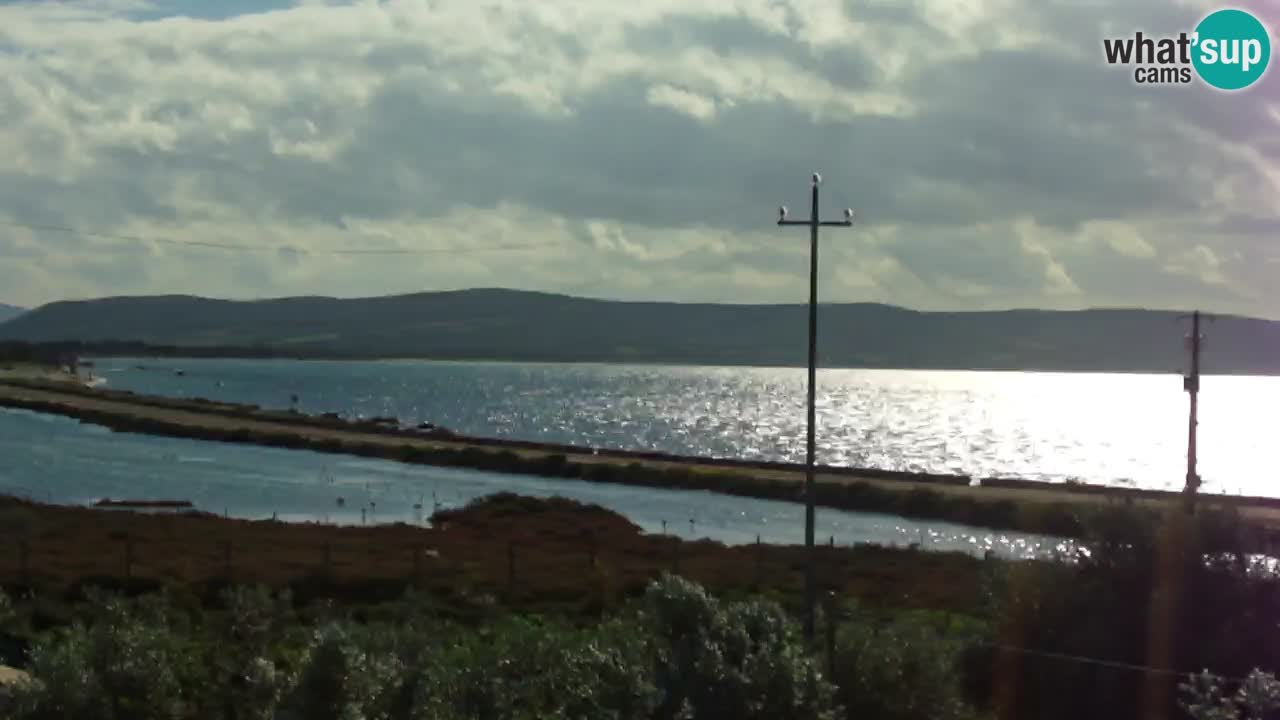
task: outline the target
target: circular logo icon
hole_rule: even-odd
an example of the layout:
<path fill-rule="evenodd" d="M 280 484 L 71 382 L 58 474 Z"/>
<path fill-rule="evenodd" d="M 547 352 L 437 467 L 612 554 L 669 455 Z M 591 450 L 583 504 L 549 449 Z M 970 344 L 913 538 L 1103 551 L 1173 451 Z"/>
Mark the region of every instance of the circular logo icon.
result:
<path fill-rule="evenodd" d="M 1237 9 L 1222 9 L 1209 14 L 1197 25 L 1195 46 L 1192 59 L 1195 68 L 1201 79 L 1213 87 L 1223 90 L 1240 90 L 1253 84 L 1262 77 L 1268 65 L 1270 54 L 1270 37 L 1267 29 L 1253 14 Z"/>

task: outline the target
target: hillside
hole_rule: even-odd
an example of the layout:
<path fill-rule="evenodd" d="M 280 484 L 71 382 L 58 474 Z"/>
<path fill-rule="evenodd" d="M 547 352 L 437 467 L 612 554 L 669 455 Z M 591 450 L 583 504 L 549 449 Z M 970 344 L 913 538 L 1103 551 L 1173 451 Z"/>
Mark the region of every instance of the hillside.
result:
<path fill-rule="evenodd" d="M 715 364 L 804 365 L 806 359 L 806 309 L 804 305 L 730 305 L 603 301 L 531 292 L 488 289 L 355 299 L 304 297 L 256 301 L 225 301 L 182 296 L 126 297 L 49 304 L 0 326 L 0 338 L 33 342 L 118 340 L 206 348 L 219 346 L 266 349 L 298 356 L 383 357 Z M 827 367 L 964 368 L 1171 372 L 1185 367 L 1184 328 L 1174 312 L 1141 310 L 921 312 L 877 304 L 835 304 L 820 308 L 820 362 Z M 1225 316 L 1206 328 L 1205 372 L 1280 374 L 1280 322 Z"/>
<path fill-rule="evenodd" d="M 3 323 L 25 312 L 24 308 L 14 306 L 0 303 L 0 323 Z"/>

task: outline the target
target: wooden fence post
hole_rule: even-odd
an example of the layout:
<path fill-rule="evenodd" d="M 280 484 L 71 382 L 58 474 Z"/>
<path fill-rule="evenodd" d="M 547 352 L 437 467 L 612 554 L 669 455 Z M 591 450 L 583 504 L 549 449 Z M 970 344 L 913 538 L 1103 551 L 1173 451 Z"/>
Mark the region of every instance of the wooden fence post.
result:
<path fill-rule="evenodd" d="M 755 549 L 755 564 L 754 587 L 758 590 L 761 584 L 762 580 L 763 548 L 759 533 L 756 538 Z"/>
<path fill-rule="evenodd" d="M 834 591 L 828 591 L 826 599 L 826 637 L 828 668 L 828 678 L 833 679 L 836 672 L 836 633 L 838 621 L 836 595 Z"/>
<path fill-rule="evenodd" d="M 19 542 L 19 547 L 20 575 L 22 584 L 28 588 L 30 585 L 30 551 L 28 539 L 23 538 Z"/>
<path fill-rule="evenodd" d="M 126 536 L 125 541 L 125 578 L 132 578 L 133 554 L 133 541 L 130 536 Z"/>
<path fill-rule="evenodd" d="M 514 594 L 516 579 L 516 570 L 515 547 L 514 541 L 509 540 L 507 548 L 508 562 L 508 594 L 513 596 Z"/>

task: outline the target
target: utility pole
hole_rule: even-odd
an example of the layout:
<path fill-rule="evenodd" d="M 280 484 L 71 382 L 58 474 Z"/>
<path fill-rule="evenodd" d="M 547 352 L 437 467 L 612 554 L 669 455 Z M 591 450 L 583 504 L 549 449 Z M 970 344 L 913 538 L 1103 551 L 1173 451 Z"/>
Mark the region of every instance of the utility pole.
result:
<path fill-rule="evenodd" d="M 1184 378 L 1184 389 L 1189 395 L 1189 409 L 1186 480 L 1184 489 L 1187 513 L 1193 512 L 1195 495 L 1201 483 L 1197 468 L 1198 395 L 1200 384 L 1200 359 L 1203 336 L 1200 331 L 1201 312 L 1196 311 L 1191 315 L 1192 329 L 1188 341 L 1188 347 L 1190 354 L 1190 371 Z"/>
<path fill-rule="evenodd" d="M 816 552 L 814 543 L 816 490 L 815 473 L 815 397 L 816 381 L 818 277 L 818 250 L 819 226 L 852 226 L 853 212 L 850 208 L 844 211 L 844 219 L 839 221 L 822 221 L 819 217 L 819 188 L 822 178 L 816 171 L 811 177 L 811 212 L 808 220 L 788 220 L 786 206 L 779 207 L 778 226 L 806 226 L 810 228 L 810 293 L 808 309 L 808 375 L 805 497 L 806 509 L 805 541 L 806 551 L 805 604 L 804 629 L 806 640 L 813 641 L 815 631 L 815 610 L 817 590 L 816 567 Z"/>

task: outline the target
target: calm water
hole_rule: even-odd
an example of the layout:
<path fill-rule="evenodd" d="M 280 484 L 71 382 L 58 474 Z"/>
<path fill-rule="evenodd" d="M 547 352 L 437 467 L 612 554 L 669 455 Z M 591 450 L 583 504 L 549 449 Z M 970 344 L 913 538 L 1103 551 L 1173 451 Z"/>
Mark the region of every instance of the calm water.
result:
<path fill-rule="evenodd" d="M 364 507 L 367 522 L 422 522 L 437 501 L 444 507 L 458 506 L 474 498 L 503 490 L 536 496 L 559 495 L 598 504 L 624 514 L 647 532 L 667 532 L 685 537 L 708 537 L 729 544 L 753 543 L 758 533 L 765 542 L 792 544 L 803 543 L 803 509 L 802 505 L 683 491 L 662 490 L 398 464 L 391 462 L 279 449 L 115 433 L 66 418 L 0 408 L 0 492 L 56 502 L 83 504 L 104 497 L 190 500 L 201 510 L 260 520 L 278 513 L 278 519 L 358 524 Z M 977 554 L 989 549 L 1008 557 L 1047 556 L 1059 546 L 1050 538 L 1017 533 L 990 532 L 941 522 L 920 523 L 885 515 L 818 510 L 817 537 L 844 545 L 863 542 L 904 545 L 918 542 L 928 549 L 965 551 Z M 346 509 L 337 508 L 337 497 L 346 498 Z M 412 508 L 415 502 L 425 506 L 421 515 Z"/>
<path fill-rule="evenodd" d="M 803 461 L 805 370 L 783 369 L 428 362 L 310 362 L 230 360 L 111 360 L 100 361 L 96 369 L 112 387 L 150 393 L 229 400 L 283 409 L 297 393 L 301 410 L 362 416 L 389 415 L 411 422 L 429 421 L 469 434 L 728 457 Z M 818 461 L 823 463 L 888 469 L 963 473 L 979 477 L 1010 476 L 1051 481 L 1075 480 L 1156 488 L 1180 488 L 1184 482 L 1187 398 L 1178 375 L 1130 375 L 931 371 L 819 370 L 818 411 Z M 1205 377 L 1201 395 L 1200 468 L 1206 491 L 1280 496 L 1280 444 L 1273 439 L 1280 413 L 1280 377 Z"/>

